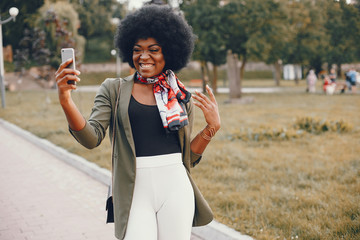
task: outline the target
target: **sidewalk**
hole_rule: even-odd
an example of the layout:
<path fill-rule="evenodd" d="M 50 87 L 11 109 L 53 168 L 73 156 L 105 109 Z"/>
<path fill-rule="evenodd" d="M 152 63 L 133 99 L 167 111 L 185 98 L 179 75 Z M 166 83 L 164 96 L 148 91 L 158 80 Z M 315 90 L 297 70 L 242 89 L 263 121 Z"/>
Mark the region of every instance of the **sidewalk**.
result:
<path fill-rule="evenodd" d="M 110 172 L 100 168 L 96 165 L 85 160 L 60 148 L 45 140 L 39 138 L 7 122 L 0 119 L 0 222 L 0 240 L 29 240 L 33 239 L 40 240 L 75 240 L 88 239 L 115 240 L 113 224 L 106 224 L 105 202 L 107 194 L 107 184 L 110 179 Z M 252 239 L 216 222 L 213 222 L 206 227 L 194 228 L 191 240 L 231 240 L 235 239 L 246 240 Z"/>
<path fill-rule="evenodd" d="M 116 239 L 114 235 L 113 224 L 105 225 L 105 200 L 107 193 L 105 185 L 67 164 L 35 145 L 10 131 L 0 124 L 0 161 L 1 165 L 0 172 L 0 240 L 28 240 L 32 239 L 41 240 L 53 240 L 112 239 Z"/>

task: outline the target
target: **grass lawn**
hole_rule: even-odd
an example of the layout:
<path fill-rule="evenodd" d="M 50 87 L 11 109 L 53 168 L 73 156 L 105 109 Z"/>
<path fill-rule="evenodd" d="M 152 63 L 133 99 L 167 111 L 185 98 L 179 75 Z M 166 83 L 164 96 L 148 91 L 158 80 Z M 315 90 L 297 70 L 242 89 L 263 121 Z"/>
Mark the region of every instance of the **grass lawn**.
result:
<path fill-rule="evenodd" d="M 227 95 L 217 95 L 222 121 L 222 128 L 217 134 L 204 154 L 202 162 L 192 171 L 192 175 L 214 211 L 216 220 L 257 239 L 360 239 L 360 95 L 338 95 L 328 96 L 320 94 L 313 95 L 296 92 L 285 92 L 274 94 L 250 94 L 256 100 L 250 104 L 225 104 Z M 88 150 L 79 145 L 68 133 L 66 121 L 58 102 L 56 91 L 35 91 L 33 92 L 17 92 L 7 93 L 7 109 L 0 109 L 0 117 L 106 168 L 110 168 L 110 146 L 107 138 L 97 150 Z M 74 92 L 74 99 L 86 118 L 90 114 L 94 93 Z M 193 135 L 198 133 L 205 125 L 200 109 L 196 111 L 196 118 Z M 254 83 L 247 82 L 248 86 Z"/>

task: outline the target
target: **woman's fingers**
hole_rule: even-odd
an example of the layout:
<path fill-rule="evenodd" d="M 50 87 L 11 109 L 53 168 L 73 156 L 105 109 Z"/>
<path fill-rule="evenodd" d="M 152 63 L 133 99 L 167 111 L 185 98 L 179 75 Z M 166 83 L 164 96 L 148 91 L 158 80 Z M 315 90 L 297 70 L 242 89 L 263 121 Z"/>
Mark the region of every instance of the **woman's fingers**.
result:
<path fill-rule="evenodd" d="M 77 70 L 76 70 L 69 68 L 64 68 L 64 66 L 67 66 L 67 63 L 72 61 L 72 58 L 71 61 L 67 61 L 60 65 L 59 69 L 56 71 L 55 75 L 55 79 L 58 86 L 59 87 L 62 85 L 73 85 L 69 88 L 62 88 L 58 90 L 76 89 L 75 82 L 79 82 L 80 80 L 81 79 L 76 76 L 80 74 L 81 73 Z"/>
<path fill-rule="evenodd" d="M 209 126 L 214 126 L 217 131 L 220 127 L 220 118 L 219 114 L 218 107 L 215 97 L 210 88 L 207 85 L 207 91 L 209 95 L 210 99 L 208 97 L 201 93 L 195 90 L 195 94 L 193 96 L 195 100 L 197 100 L 194 104 L 201 109 L 204 115 L 205 119 Z"/>
<path fill-rule="evenodd" d="M 71 58 L 61 64 L 55 73 L 55 77 L 57 82 L 62 79 L 67 75 L 78 75 L 81 73 L 77 70 L 75 70 L 71 68 L 67 68 L 67 66 L 73 62 L 73 59 Z M 76 79 L 72 79 L 70 80 L 74 80 Z M 80 81 L 80 79 L 77 80 Z"/>
<path fill-rule="evenodd" d="M 69 59 L 66 61 L 60 64 L 58 69 L 55 73 L 55 75 L 57 75 L 70 64 L 73 60 L 71 57 L 70 59 Z"/>
<path fill-rule="evenodd" d="M 80 77 L 79 79 L 76 75 L 72 75 L 68 74 L 61 78 L 58 78 L 56 81 L 58 86 L 64 84 L 69 84 L 69 81 L 76 82 L 80 82 Z"/>
<path fill-rule="evenodd" d="M 77 70 L 72 69 L 68 68 L 62 69 L 63 70 L 59 71 L 60 69 L 60 67 L 59 69 L 55 74 L 55 76 L 56 80 L 60 79 L 67 75 L 80 75 L 80 72 Z"/>
<path fill-rule="evenodd" d="M 195 90 L 196 95 L 193 95 L 196 100 L 206 107 L 217 107 L 217 103 L 214 95 L 212 91 L 208 85 L 206 85 L 206 91 L 208 92 L 210 99 L 205 95 L 196 90 L 196 92 Z"/>
<path fill-rule="evenodd" d="M 213 103 L 217 103 L 214 95 L 211 89 L 208 85 L 206 85 L 206 89 L 209 95 L 210 99 Z"/>
<path fill-rule="evenodd" d="M 209 107 L 211 103 L 209 99 L 203 94 L 197 91 L 195 91 L 195 94 L 197 95 L 193 95 L 194 99 L 198 101 L 197 103 L 201 105 L 202 107 L 207 108 Z"/>

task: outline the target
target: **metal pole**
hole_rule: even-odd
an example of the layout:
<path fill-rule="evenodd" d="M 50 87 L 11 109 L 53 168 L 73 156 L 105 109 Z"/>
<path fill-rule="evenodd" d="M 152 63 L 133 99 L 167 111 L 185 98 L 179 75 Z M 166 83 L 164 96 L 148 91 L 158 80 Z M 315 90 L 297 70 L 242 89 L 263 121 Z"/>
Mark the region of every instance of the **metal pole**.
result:
<path fill-rule="evenodd" d="M 4 108 L 6 107 L 5 92 L 4 73 L 4 66 L 3 53 L 3 49 L 2 32 L 2 25 L 0 22 L 0 82 L 1 92 L 2 108 Z M 1 22 L 1 18 L 0 16 L 0 20 Z"/>
<path fill-rule="evenodd" d="M 19 11 L 16 7 L 13 7 L 9 9 L 9 11 L 10 17 L 2 22 L 1 17 L 0 15 L 0 82 L 1 94 L 2 104 L 2 108 L 5 108 L 6 105 L 5 100 L 5 92 L 4 69 L 3 49 L 2 32 L 2 24 L 4 24 L 13 20 L 15 21 L 16 16 L 18 15 Z"/>

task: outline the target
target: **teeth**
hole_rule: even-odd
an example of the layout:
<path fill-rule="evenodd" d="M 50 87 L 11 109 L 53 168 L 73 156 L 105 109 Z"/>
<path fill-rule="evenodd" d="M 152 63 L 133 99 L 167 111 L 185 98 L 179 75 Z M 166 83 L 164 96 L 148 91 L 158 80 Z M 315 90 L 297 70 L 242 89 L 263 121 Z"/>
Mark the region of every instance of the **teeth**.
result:
<path fill-rule="evenodd" d="M 144 68 L 148 68 L 154 65 L 152 64 L 141 64 L 141 67 Z"/>

